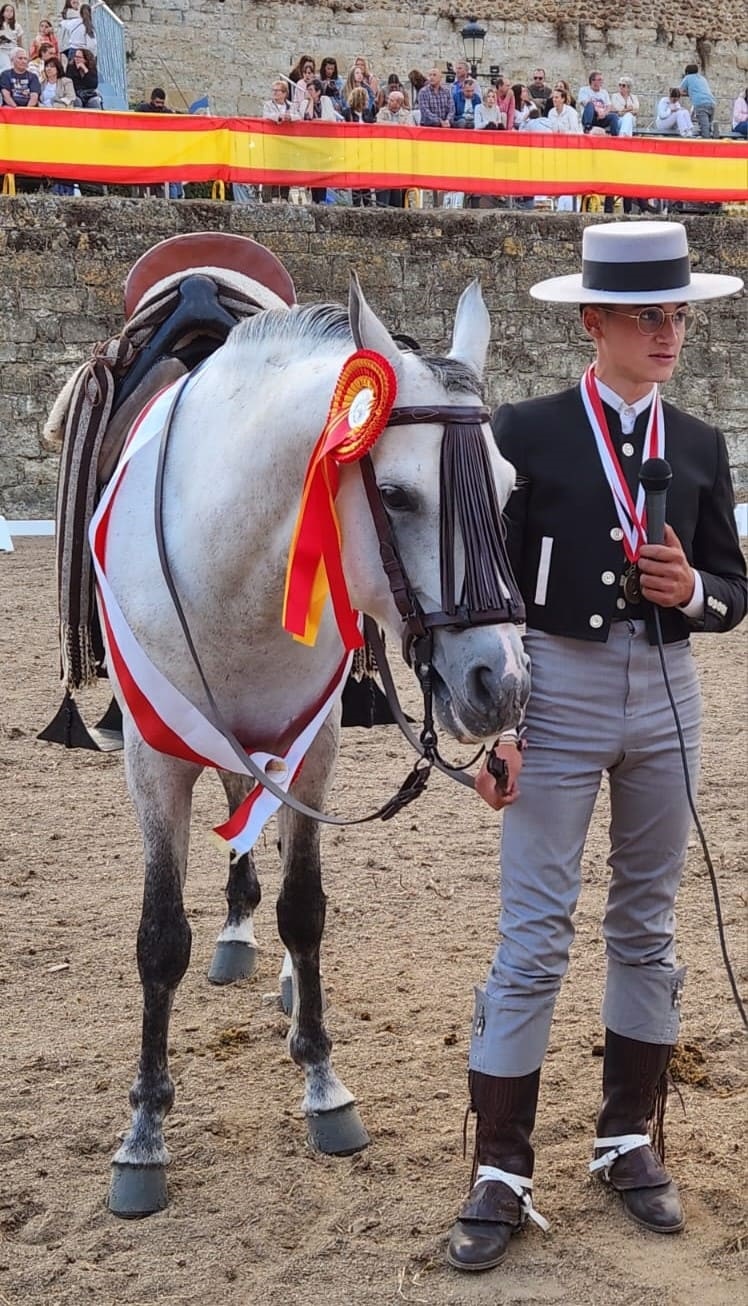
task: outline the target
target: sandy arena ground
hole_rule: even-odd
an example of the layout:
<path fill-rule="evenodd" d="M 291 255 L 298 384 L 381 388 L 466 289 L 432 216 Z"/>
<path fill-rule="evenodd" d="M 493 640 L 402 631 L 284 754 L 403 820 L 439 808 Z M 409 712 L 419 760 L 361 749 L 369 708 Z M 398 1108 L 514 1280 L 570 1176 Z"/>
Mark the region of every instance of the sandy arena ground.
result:
<path fill-rule="evenodd" d="M 222 914 L 226 862 L 206 835 L 225 810 L 216 777 L 204 777 L 197 788 L 187 902 L 193 933 L 193 963 L 178 993 L 171 1028 L 172 1067 L 178 1095 L 166 1132 L 172 1155 L 169 1210 L 142 1222 L 119 1222 L 105 1210 L 109 1159 L 128 1120 L 127 1096 L 139 1048 L 140 996 L 134 954 L 141 888 L 140 844 L 122 775 L 121 757 L 65 752 L 34 739 L 57 705 L 53 554 L 50 540 L 19 540 L 14 555 L 0 555 L 0 776 L 0 1306 L 367 1306 L 561 1303 L 571 1306 L 723 1306 L 745 1300 L 744 1162 L 746 1075 L 743 1036 L 720 961 L 711 895 L 699 848 L 692 848 L 680 902 L 680 950 L 689 967 L 682 1036 L 690 1051 L 679 1103 L 669 1108 L 669 1162 L 680 1183 L 689 1223 L 682 1237 L 660 1239 L 627 1224 L 615 1199 L 587 1178 L 586 1168 L 600 1079 L 601 908 L 605 891 L 605 801 L 601 800 L 586 855 L 576 945 L 546 1064 L 537 1134 L 536 1203 L 553 1225 L 547 1237 L 534 1228 L 514 1240 L 506 1266 L 485 1276 L 462 1277 L 444 1264 L 446 1235 L 466 1186 L 469 1164 L 460 1154 L 472 985 L 483 978 L 495 942 L 496 819 L 471 796 L 437 778 L 423 800 L 387 826 L 324 835 L 328 919 L 323 958 L 337 1070 L 356 1094 L 373 1142 L 359 1157 L 337 1161 L 309 1153 L 300 1111 L 301 1077 L 285 1053 L 286 1018 L 262 996 L 274 989 L 281 956 L 273 912 L 279 878 L 272 830 L 257 855 L 265 896 L 257 917 L 262 957 L 256 979 L 228 990 L 211 987 L 205 977 Z M 719 879 L 732 954 L 745 993 L 746 633 L 695 639 L 705 696 L 706 736 L 700 806 Z M 334 808 L 351 813 L 372 808 L 402 780 L 411 762 L 394 730 L 346 732 Z M 107 697 L 98 693 L 83 702 L 90 721 Z"/>

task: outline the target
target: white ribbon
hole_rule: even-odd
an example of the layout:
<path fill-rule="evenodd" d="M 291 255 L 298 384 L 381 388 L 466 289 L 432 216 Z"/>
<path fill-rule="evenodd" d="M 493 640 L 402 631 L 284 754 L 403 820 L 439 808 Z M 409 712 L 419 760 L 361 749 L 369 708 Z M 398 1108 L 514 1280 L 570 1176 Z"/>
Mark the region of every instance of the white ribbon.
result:
<path fill-rule="evenodd" d="M 549 1232 L 550 1224 L 534 1207 L 532 1202 L 531 1193 L 533 1182 L 530 1178 L 508 1172 L 496 1167 L 485 1165 L 480 1165 L 477 1170 L 476 1183 L 487 1181 L 501 1182 L 511 1189 L 519 1199 L 522 1210 L 521 1217 L 522 1221 L 528 1218 L 538 1225 L 544 1232 Z"/>
<path fill-rule="evenodd" d="M 595 1139 L 594 1146 L 596 1150 L 602 1148 L 609 1149 L 603 1155 L 592 1160 L 588 1167 L 591 1174 L 600 1170 L 604 1170 L 604 1177 L 607 1181 L 612 1165 L 624 1155 L 640 1147 L 650 1145 L 651 1139 L 649 1134 L 629 1134 L 626 1135 Z"/>
<path fill-rule="evenodd" d="M 610 489 L 627 546 L 626 553 L 631 561 L 636 561 L 641 545 L 647 541 L 646 532 L 642 522 L 645 505 L 645 489 L 641 484 L 634 504 L 607 429 L 607 425 L 603 427 L 598 417 L 593 400 L 593 394 L 602 407 L 593 365 L 589 367 L 580 384 L 581 397 L 594 437 L 599 457 Z M 659 390 L 656 384 L 653 389 L 643 449 L 642 463 L 653 457 L 663 458 L 665 446 L 664 418 Z"/>

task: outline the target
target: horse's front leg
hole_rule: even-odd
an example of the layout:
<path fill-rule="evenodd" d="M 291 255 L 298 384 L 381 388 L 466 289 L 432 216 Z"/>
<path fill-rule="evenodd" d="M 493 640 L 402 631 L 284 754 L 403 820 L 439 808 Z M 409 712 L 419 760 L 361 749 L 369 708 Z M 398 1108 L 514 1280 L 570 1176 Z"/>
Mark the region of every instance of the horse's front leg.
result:
<path fill-rule="evenodd" d="M 279 817 L 283 879 L 277 906 L 279 932 L 292 961 L 294 1001 L 288 1044 L 291 1057 L 305 1071 L 306 1089 L 301 1109 L 307 1117 L 310 1142 L 317 1150 L 330 1154 L 348 1155 L 364 1148 L 369 1142 L 352 1095 L 333 1070 L 330 1055 L 332 1043 L 324 1025 L 320 967 L 320 946 L 324 925 L 326 900 L 321 884 L 319 823 L 284 808 Z M 327 721 L 310 750 L 293 791 L 303 802 L 320 809 L 327 791 L 337 754 L 338 714 Z"/>
<path fill-rule="evenodd" d="M 218 938 L 207 977 L 212 983 L 222 985 L 248 978 L 255 972 L 258 951 L 252 916 L 260 901 L 261 891 L 252 854 L 237 855 L 233 853 L 230 858 L 229 873 L 225 894 L 228 906 L 227 916 Z M 228 799 L 230 814 L 235 812 L 252 787 L 252 781 L 246 777 L 227 772 L 219 772 Z"/>
<path fill-rule="evenodd" d="M 109 1208 L 120 1217 L 138 1217 L 163 1209 L 168 1203 L 165 1167 L 169 1159 L 163 1137 L 163 1121 L 174 1101 L 174 1086 L 168 1068 L 168 1027 L 174 995 L 189 963 L 192 933 L 184 912 L 182 891 L 186 872 L 192 789 L 201 768 L 154 752 L 136 735 L 131 723 L 125 716 L 126 774 L 143 836 L 145 859 L 145 877 L 142 913 L 137 940 L 137 960 L 143 991 L 142 1043 L 137 1075 L 129 1095 L 133 1113 L 130 1131 L 113 1158 Z"/>

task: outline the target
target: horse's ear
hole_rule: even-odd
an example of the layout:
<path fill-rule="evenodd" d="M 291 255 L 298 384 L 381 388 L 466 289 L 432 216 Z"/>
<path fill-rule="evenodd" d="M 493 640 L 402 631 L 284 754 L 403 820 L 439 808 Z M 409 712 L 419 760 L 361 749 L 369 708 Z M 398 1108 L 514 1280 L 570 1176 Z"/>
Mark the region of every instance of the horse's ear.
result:
<path fill-rule="evenodd" d="M 472 369 L 478 377 L 482 379 L 490 337 L 491 321 L 482 294 L 479 279 L 475 279 L 468 286 L 461 296 L 457 307 L 454 324 L 452 342 L 449 357 L 460 361 Z"/>
<path fill-rule="evenodd" d="M 396 375 L 400 376 L 402 369 L 402 355 L 397 345 L 385 327 L 368 304 L 364 296 L 357 274 L 351 271 L 349 293 L 349 320 L 354 340 L 358 349 L 369 349 L 379 353 L 389 360 L 395 371 Z"/>

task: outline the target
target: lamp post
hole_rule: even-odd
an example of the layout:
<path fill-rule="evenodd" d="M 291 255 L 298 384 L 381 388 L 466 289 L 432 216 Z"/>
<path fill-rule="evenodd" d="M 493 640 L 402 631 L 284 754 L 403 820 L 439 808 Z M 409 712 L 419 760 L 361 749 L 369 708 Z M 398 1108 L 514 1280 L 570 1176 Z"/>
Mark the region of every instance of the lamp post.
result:
<path fill-rule="evenodd" d="M 484 43 L 487 31 L 475 17 L 471 17 L 462 29 L 460 34 L 462 40 L 465 58 L 470 65 L 472 77 L 477 77 L 478 66 L 481 62 L 483 57 Z"/>

